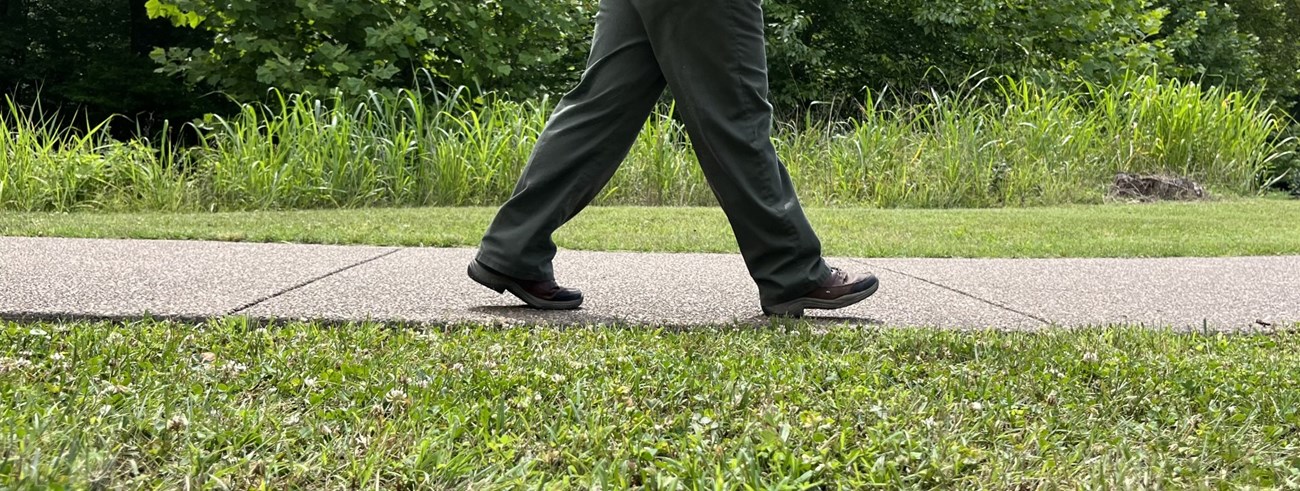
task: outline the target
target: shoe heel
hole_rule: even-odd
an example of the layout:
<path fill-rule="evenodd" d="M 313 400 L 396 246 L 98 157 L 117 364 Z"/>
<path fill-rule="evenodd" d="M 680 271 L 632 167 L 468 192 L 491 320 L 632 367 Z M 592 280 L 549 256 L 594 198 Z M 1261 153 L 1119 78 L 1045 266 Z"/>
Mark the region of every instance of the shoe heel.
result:
<path fill-rule="evenodd" d="M 484 278 L 487 275 L 479 271 L 476 263 L 471 263 L 467 269 L 468 276 L 473 280 L 481 285 L 486 287 L 494 291 L 499 294 L 503 294 L 506 290 L 505 287 L 492 284 Z"/>

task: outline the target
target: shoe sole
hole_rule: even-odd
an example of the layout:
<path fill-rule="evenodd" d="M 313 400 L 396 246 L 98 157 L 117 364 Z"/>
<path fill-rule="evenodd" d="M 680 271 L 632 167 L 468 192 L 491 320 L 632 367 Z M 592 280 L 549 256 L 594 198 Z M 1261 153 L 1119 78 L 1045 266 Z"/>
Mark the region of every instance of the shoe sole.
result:
<path fill-rule="evenodd" d="M 579 308 L 583 302 L 582 298 L 569 301 L 551 301 L 539 298 L 526 292 L 514 281 L 507 277 L 494 273 L 479 265 L 478 261 L 472 261 L 468 267 L 468 276 L 476 282 L 501 294 L 508 291 L 531 307 L 544 310 L 571 310 Z"/>
<path fill-rule="evenodd" d="M 878 279 L 864 291 L 846 295 L 833 299 L 802 298 L 769 307 L 763 307 L 763 313 L 768 316 L 791 317 L 803 317 L 806 309 L 834 310 L 844 308 L 860 302 L 873 295 L 878 290 L 879 281 Z"/>

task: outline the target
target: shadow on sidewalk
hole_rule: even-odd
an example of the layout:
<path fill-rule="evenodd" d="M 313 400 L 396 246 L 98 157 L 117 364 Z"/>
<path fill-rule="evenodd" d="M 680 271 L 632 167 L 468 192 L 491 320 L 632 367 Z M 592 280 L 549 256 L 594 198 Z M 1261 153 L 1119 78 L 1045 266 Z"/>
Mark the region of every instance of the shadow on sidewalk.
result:
<path fill-rule="evenodd" d="M 513 324 L 560 326 L 625 326 L 630 327 L 643 326 L 666 327 L 680 329 L 700 328 L 702 324 L 680 321 L 652 322 L 609 315 L 603 315 L 584 309 L 557 311 L 536 310 L 523 304 L 514 306 L 484 306 L 470 307 L 468 311 L 508 321 Z M 827 327 L 848 325 L 877 327 L 885 324 L 882 320 L 866 317 L 834 316 L 819 316 L 815 315 L 792 319 L 771 318 L 760 314 L 745 318 L 737 318 L 732 321 L 715 323 L 719 326 L 738 326 L 761 328 L 790 323 Z"/>

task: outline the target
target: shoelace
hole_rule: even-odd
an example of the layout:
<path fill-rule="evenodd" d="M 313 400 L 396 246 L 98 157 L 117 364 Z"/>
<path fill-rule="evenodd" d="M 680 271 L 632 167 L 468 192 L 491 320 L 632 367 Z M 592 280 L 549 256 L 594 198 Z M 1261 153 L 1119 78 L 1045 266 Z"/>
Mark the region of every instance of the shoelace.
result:
<path fill-rule="evenodd" d="M 831 280 L 831 285 L 837 285 L 847 283 L 848 279 L 848 275 L 842 269 L 835 267 L 831 267 L 831 275 L 828 280 Z"/>

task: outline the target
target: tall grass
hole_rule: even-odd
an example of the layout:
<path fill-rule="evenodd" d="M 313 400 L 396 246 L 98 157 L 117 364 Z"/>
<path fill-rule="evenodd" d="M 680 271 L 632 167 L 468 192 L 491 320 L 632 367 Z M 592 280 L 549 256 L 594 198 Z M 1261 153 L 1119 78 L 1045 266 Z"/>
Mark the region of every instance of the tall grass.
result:
<path fill-rule="evenodd" d="M 1295 140 L 1276 138 L 1286 124 L 1253 95 L 1136 75 L 1115 86 L 1087 85 L 1066 93 L 1011 79 L 984 80 L 991 86 L 904 104 L 887 92 L 870 93 L 853 119 L 781 122 L 773 139 L 805 202 L 816 205 L 867 205 L 885 207 L 986 207 L 1099 202 L 1116 172 L 1175 174 L 1194 178 L 1218 194 L 1243 195 L 1258 192 L 1263 171 L 1295 148 Z M 110 140 L 102 124 L 77 134 L 44 121 L 39 111 L 10 104 L 0 119 L 0 208 L 29 210 L 126 209 L 270 209 L 442 205 L 492 205 L 507 200 L 548 115 L 549 101 L 478 101 L 463 92 L 440 95 L 405 90 L 394 97 L 324 101 L 304 95 L 280 95 L 271 105 L 247 104 L 230 117 L 211 116 L 196 125 L 202 143 L 190 149 Z M 598 199 L 597 204 L 710 205 L 715 203 L 673 107 L 663 107 L 650 119 L 619 173 Z"/>
<path fill-rule="evenodd" d="M 24 110 L 6 97 L 7 112 L 0 115 L 0 209 L 29 211 L 44 210 L 64 211 L 113 208 L 156 209 L 176 209 L 190 207 L 193 199 L 189 180 L 181 176 L 176 158 L 180 154 L 164 142 L 154 147 L 147 140 L 117 142 L 108 137 L 106 128 L 112 121 L 106 121 L 80 132 L 55 124 L 58 115 L 43 115 L 39 107 Z"/>
<path fill-rule="evenodd" d="M 545 111 L 535 104 L 497 101 L 485 106 L 471 106 L 462 94 L 430 98 L 417 91 L 405 91 L 392 98 L 375 96 L 351 105 L 342 100 L 331 104 L 302 95 L 283 96 L 272 106 L 246 105 L 231 118 L 210 117 L 205 129 L 205 145 L 194 155 L 203 185 L 212 202 L 226 207 L 258 209 L 419 205 L 469 205 L 493 203 L 507 197 L 543 122 Z"/>
<path fill-rule="evenodd" d="M 1243 195 L 1259 191 L 1259 176 L 1272 162 L 1292 152 L 1296 142 L 1275 137 L 1285 125 L 1256 96 L 1176 82 L 1161 82 L 1146 76 L 1132 78 L 1117 86 L 1086 85 L 1074 93 L 1059 93 L 1018 80 L 993 80 L 995 98 L 981 97 L 978 92 L 948 95 L 931 94 L 925 103 L 891 107 L 886 94 L 868 95 L 859 117 L 849 121 L 783 126 L 775 138 L 793 174 L 799 176 L 799 191 L 808 201 L 836 204 L 868 204 L 884 207 L 975 207 L 1101 202 L 1115 173 L 1173 174 L 1193 178 L 1220 194 Z"/>

